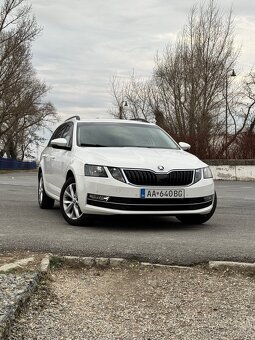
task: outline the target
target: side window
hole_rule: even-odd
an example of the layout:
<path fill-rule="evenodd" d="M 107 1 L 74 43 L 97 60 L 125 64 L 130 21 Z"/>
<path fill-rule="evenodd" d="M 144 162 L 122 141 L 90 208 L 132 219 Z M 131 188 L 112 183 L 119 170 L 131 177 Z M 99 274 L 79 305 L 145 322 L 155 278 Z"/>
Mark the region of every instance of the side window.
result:
<path fill-rule="evenodd" d="M 64 129 L 63 133 L 61 137 L 66 139 L 68 143 L 67 146 L 71 148 L 72 147 L 72 143 L 73 129 L 73 124 L 67 124 L 65 129 Z"/>
<path fill-rule="evenodd" d="M 57 138 L 61 138 L 62 133 L 64 128 L 65 128 L 65 125 L 62 125 L 60 126 L 55 130 L 48 143 L 48 147 L 49 147 L 52 140 Z"/>
<path fill-rule="evenodd" d="M 60 138 L 65 138 L 67 141 L 68 142 L 67 147 L 70 148 L 72 147 L 72 142 L 73 128 L 73 124 L 71 123 L 65 123 L 57 128 L 55 132 L 53 134 L 48 144 L 49 147 L 51 142 L 53 139 Z"/>

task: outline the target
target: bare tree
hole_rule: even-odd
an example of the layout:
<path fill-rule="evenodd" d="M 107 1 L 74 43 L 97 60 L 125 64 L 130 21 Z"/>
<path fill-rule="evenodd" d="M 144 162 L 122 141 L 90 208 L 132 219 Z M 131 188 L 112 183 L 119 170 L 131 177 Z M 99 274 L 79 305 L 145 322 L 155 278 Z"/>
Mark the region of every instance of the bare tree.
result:
<path fill-rule="evenodd" d="M 37 25 L 35 17 L 31 15 L 31 6 L 26 5 L 26 0 L 5 0 L 0 9 L 0 94 L 7 82 L 10 86 L 16 79 L 16 74 L 20 59 L 19 60 L 20 46 L 28 46 L 35 38 L 41 30 Z M 10 59 L 14 58 L 17 63 L 13 62 L 10 66 Z"/>
<path fill-rule="evenodd" d="M 6 153 L 9 157 L 16 158 L 23 158 L 25 153 L 20 151 L 24 148 L 29 131 L 39 129 L 49 121 L 56 120 L 56 113 L 52 104 L 44 101 L 45 97 L 49 89 L 46 84 L 38 80 L 32 64 L 31 49 L 31 43 L 40 32 L 35 19 L 31 14 L 31 7 L 26 5 L 24 0 L 5 0 L 0 9 L 0 134 L 1 146 L 0 155 Z M 33 131 L 33 136 L 38 135 Z M 42 137 L 38 136 L 38 140 Z"/>
<path fill-rule="evenodd" d="M 119 95 L 128 98 L 130 103 L 128 115 L 134 118 L 141 117 L 147 117 L 151 120 L 155 121 L 172 135 L 179 140 L 185 140 L 192 144 L 192 152 L 203 158 L 214 157 L 219 149 L 223 152 L 227 145 L 223 145 L 224 140 L 225 112 L 225 80 L 229 72 L 234 66 L 239 53 L 234 47 L 234 27 L 231 10 L 226 16 L 216 5 L 214 0 L 210 0 L 195 7 L 191 10 L 187 23 L 178 37 L 175 45 L 168 45 L 162 55 L 156 57 L 156 63 L 152 77 L 149 82 L 141 82 L 132 78 L 122 89 L 119 85 Z"/>
<path fill-rule="evenodd" d="M 217 8 L 214 1 L 210 0 L 207 5 L 204 3 L 198 7 L 194 7 L 190 14 L 188 22 L 177 40 L 176 45 L 167 47 L 162 57 L 157 58 L 154 75 L 159 91 L 161 99 L 161 105 L 169 123 L 169 132 L 178 136 L 192 143 L 192 148 L 193 152 L 200 156 L 207 157 L 213 153 L 213 141 L 218 133 L 221 133 L 224 125 L 224 117 L 223 113 L 224 103 L 223 90 L 224 92 L 225 79 L 230 69 L 234 67 L 238 54 L 234 47 L 233 23 L 231 11 L 227 16 Z M 206 139 L 207 143 L 203 143 Z"/>
<path fill-rule="evenodd" d="M 151 80 L 137 79 L 133 73 L 129 79 L 121 82 L 117 77 L 113 77 L 111 84 L 112 94 L 114 98 L 115 102 L 115 112 L 113 113 L 115 117 L 123 119 L 144 119 L 148 121 L 153 121 L 155 120 L 153 111 L 153 107 L 152 103 L 153 99 L 153 90 Z"/>
<path fill-rule="evenodd" d="M 124 109 L 124 106 L 126 101 L 125 97 L 126 97 L 127 90 L 129 86 L 129 82 L 125 81 L 121 81 L 118 77 L 114 75 L 112 78 L 110 85 L 111 87 L 111 93 L 114 99 L 114 107 L 110 112 L 114 117 L 122 119 L 127 119 L 126 113 Z"/>
<path fill-rule="evenodd" d="M 228 113 L 231 121 L 230 126 L 231 129 L 228 135 L 227 143 L 223 143 L 221 147 L 218 151 L 219 155 L 223 155 L 227 148 L 229 149 L 229 153 L 231 158 L 255 158 L 255 86 L 255 74 L 252 69 L 249 74 L 244 78 L 239 88 L 235 91 L 235 95 L 232 99 L 231 103 L 231 107 L 228 105 Z"/>

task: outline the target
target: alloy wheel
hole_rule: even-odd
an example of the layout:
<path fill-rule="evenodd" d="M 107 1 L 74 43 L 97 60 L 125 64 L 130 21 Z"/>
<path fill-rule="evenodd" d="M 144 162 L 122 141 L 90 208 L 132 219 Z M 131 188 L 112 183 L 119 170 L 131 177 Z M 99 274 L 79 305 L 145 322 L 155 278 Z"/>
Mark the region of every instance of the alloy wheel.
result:
<path fill-rule="evenodd" d="M 67 186 L 64 192 L 63 199 L 63 206 L 65 214 L 67 215 L 69 219 L 75 220 L 81 217 L 83 213 L 81 211 L 79 206 L 78 197 L 76 191 L 76 184 L 74 183 L 72 183 L 68 186 Z"/>
<path fill-rule="evenodd" d="M 41 177 L 40 177 L 38 189 L 38 195 L 39 203 L 41 204 L 43 200 L 44 188 L 43 178 Z"/>

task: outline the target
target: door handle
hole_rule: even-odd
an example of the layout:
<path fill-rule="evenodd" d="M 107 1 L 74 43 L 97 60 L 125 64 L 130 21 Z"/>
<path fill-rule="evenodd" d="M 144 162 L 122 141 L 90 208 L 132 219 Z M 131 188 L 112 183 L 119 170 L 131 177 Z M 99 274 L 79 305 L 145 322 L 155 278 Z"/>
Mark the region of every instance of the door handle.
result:
<path fill-rule="evenodd" d="M 55 156 L 50 156 L 50 159 L 54 160 L 55 158 Z"/>
<path fill-rule="evenodd" d="M 42 156 L 43 158 L 47 158 L 48 156 L 48 154 L 43 154 Z"/>

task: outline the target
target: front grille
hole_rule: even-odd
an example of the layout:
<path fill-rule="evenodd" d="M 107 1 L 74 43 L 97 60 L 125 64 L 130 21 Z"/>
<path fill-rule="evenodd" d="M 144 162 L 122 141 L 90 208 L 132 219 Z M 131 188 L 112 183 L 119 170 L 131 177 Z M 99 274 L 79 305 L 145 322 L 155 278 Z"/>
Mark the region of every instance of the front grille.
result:
<path fill-rule="evenodd" d="M 125 169 L 124 172 L 129 183 L 136 185 L 147 186 L 181 186 L 190 185 L 193 180 L 193 170 L 180 170 L 172 171 L 167 174 L 157 174 L 148 170 L 129 170 Z"/>

